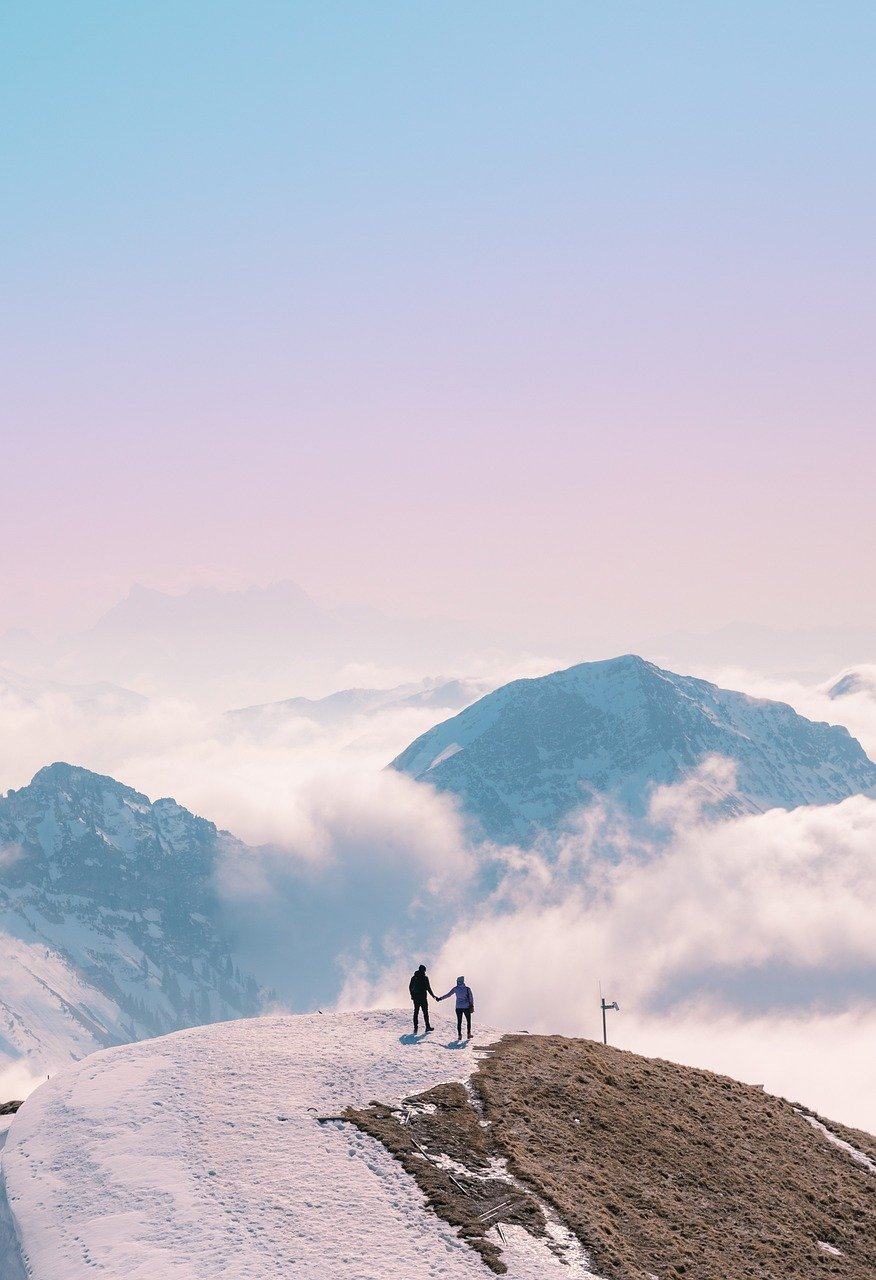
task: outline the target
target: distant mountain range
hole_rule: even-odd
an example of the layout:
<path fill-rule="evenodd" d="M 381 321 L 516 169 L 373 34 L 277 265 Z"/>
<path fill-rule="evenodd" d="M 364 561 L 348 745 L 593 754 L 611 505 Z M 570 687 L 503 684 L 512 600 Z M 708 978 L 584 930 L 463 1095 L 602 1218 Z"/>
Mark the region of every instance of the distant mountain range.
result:
<path fill-rule="evenodd" d="M 448 680 L 429 680 L 401 685 L 386 689 L 353 688 L 339 691 L 320 699 L 298 697 L 234 710 L 227 713 L 228 720 L 237 728 L 262 731 L 276 728 L 290 718 L 304 718 L 326 726 L 340 725 L 357 716 L 367 717 L 390 709 L 407 708 L 451 711 L 463 708 L 484 695 L 492 687 L 485 681 L 452 679 Z"/>
<path fill-rule="evenodd" d="M 837 801 L 876 786 L 876 767 L 847 729 L 809 721 L 784 704 L 725 690 L 709 682 L 668 672 L 634 655 L 606 661 L 586 663 L 541 678 L 516 681 L 499 689 L 420 736 L 390 766 L 459 799 L 464 810 L 492 840 L 529 843 L 540 830 L 556 831 L 572 811 L 597 794 L 612 796 L 634 813 L 642 813 L 654 785 L 680 782 L 708 755 L 720 755 L 737 763 L 736 790 L 711 796 L 719 811 L 730 814 Z"/>
<path fill-rule="evenodd" d="M 165 693 L 210 703 L 211 709 L 282 699 L 292 688 L 311 694 L 355 683 L 377 683 L 384 671 L 406 672 L 476 670 L 473 660 L 489 655 L 491 670 L 506 662 L 509 670 L 525 655 L 554 655 L 558 666 L 570 656 L 616 646 L 617 635 L 559 629 L 536 616 L 515 627 L 487 627 L 443 617 L 406 617 L 367 607 L 323 607 L 293 581 L 234 589 L 199 586 L 176 594 L 137 584 L 89 628 L 48 641 L 17 627 L 0 634 L 0 664 L 43 679 L 78 685 L 108 681 L 154 697 Z M 710 671 L 733 668 L 822 682 L 833 672 L 871 661 L 876 650 L 876 627 L 856 626 L 784 630 L 756 624 L 733 623 L 717 630 L 628 637 L 623 643 L 632 643 L 663 666 Z"/>
<path fill-rule="evenodd" d="M 239 970 L 220 915 L 213 879 L 218 859 L 235 839 L 167 798 L 155 802 L 116 781 L 67 764 L 55 764 L 40 770 L 29 785 L 0 798 L 0 945 L 4 973 L 0 988 L 0 1063 L 25 1057 L 32 1067 L 50 1069 L 97 1048 L 192 1025 L 254 1013 L 261 1007 L 263 994 L 253 979 Z"/>
<path fill-rule="evenodd" d="M 104 715 L 127 714 L 145 709 L 148 705 L 148 699 L 144 696 L 116 685 L 104 682 L 81 685 L 35 678 L 23 675 L 6 667 L 0 667 L 0 706 L 8 704 L 35 709 L 55 699 L 62 699 L 76 710 L 89 714 Z"/>
<path fill-rule="evenodd" d="M 45 678 L 81 684 L 106 679 L 149 695 L 165 692 L 230 701 L 279 697 L 291 687 L 336 687 L 348 669 L 365 667 L 408 668 L 413 654 L 423 669 L 459 669 L 472 647 L 489 643 L 470 626 L 445 619 L 398 618 L 370 609 L 329 609 L 317 604 L 292 581 L 280 581 L 266 587 L 252 586 L 239 591 L 200 587 L 176 595 L 137 585 L 90 628 L 47 645 L 19 630 L 0 635 L 0 662 Z"/>

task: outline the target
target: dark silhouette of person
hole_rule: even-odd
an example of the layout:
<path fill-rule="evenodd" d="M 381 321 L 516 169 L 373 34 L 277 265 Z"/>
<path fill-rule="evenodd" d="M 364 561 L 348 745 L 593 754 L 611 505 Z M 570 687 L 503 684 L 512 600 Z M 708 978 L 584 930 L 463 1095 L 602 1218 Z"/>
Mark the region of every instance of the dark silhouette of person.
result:
<path fill-rule="evenodd" d="M 425 1031 L 430 1033 L 433 1029 L 430 1022 L 427 996 L 431 995 L 437 999 L 432 989 L 426 971 L 426 966 L 422 963 L 410 979 L 409 990 L 414 1006 L 413 1016 L 414 1034 L 418 1033 L 419 1014 L 421 1009 L 424 1015 Z"/>
<path fill-rule="evenodd" d="M 465 984 L 464 976 L 459 976 L 455 986 L 442 997 L 436 997 L 439 1001 L 448 998 L 454 994 L 455 998 L 458 1040 L 462 1040 L 462 1020 L 465 1015 L 467 1030 L 467 1039 L 471 1039 L 471 1021 L 474 1010 L 474 1003 L 473 994 L 470 987 Z"/>

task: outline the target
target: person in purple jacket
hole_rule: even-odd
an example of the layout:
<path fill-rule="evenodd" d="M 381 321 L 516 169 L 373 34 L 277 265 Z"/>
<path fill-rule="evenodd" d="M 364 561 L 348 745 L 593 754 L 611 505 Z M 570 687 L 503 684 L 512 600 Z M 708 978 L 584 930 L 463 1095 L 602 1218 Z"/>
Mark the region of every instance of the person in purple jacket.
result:
<path fill-rule="evenodd" d="M 436 997 L 439 1001 L 455 995 L 458 1040 L 462 1040 L 462 1020 L 465 1015 L 467 1027 L 467 1039 L 471 1039 L 472 1034 L 471 1027 L 471 1021 L 474 1010 L 474 1001 L 471 988 L 465 984 L 464 976 L 459 976 L 454 987 L 442 997 Z"/>

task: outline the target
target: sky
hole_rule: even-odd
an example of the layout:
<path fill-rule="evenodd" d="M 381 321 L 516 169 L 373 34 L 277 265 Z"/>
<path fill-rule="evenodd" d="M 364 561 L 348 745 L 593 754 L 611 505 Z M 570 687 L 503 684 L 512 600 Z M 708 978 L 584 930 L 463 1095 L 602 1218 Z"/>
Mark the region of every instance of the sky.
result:
<path fill-rule="evenodd" d="M 3 499 L 0 517 L 0 625 L 56 629 L 88 623 L 138 581 L 174 591 L 201 582 L 237 585 L 291 576 L 320 601 L 358 602 L 512 628 L 535 616 L 554 629 L 609 621 L 614 631 L 719 626 L 737 619 L 785 627 L 876 623 L 873 591 L 873 253 L 876 11 L 866 3 L 467 4 L 208 3 L 82 3 L 3 6 L 0 75 L 2 113 Z"/>

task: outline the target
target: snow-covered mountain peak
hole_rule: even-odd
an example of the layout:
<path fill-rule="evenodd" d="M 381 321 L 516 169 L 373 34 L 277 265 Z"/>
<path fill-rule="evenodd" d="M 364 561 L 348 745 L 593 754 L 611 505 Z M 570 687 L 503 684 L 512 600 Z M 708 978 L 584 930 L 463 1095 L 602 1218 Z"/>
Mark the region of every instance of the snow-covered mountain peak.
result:
<path fill-rule="evenodd" d="M 718 798 L 728 813 L 837 801 L 876 786 L 876 767 L 846 728 L 808 721 L 789 706 L 718 687 L 707 681 L 666 671 L 632 653 L 605 661 L 583 663 L 544 677 L 513 681 L 418 738 L 392 763 L 395 768 L 456 796 L 489 837 L 504 841 L 530 841 L 540 829 L 555 830 L 572 810 L 594 795 L 612 795 L 635 812 L 643 810 L 653 787 L 682 781 L 708 756 L 724 756 L 737 764 L 737 789 Z"/>
<path fill-rule="evenodd" d="M 119 851 L 134 858 L 171 860 L 174 874 L 182 857 L 190 858 L 196 851 L 221 839 L 214 824 L 187 811 L 170 797 L 151 802 L 146 796 L 117 780 L 60 761 L 40 769 L 27 787 L 11 791 L 0 802 L 0 831 L 4 815 L 27 836 L 28 844 L 45 856 L 52 857 L 65 864 L 76 864 L 87 847 L 88 857 L 106 863 L 109 874 Z"/>

